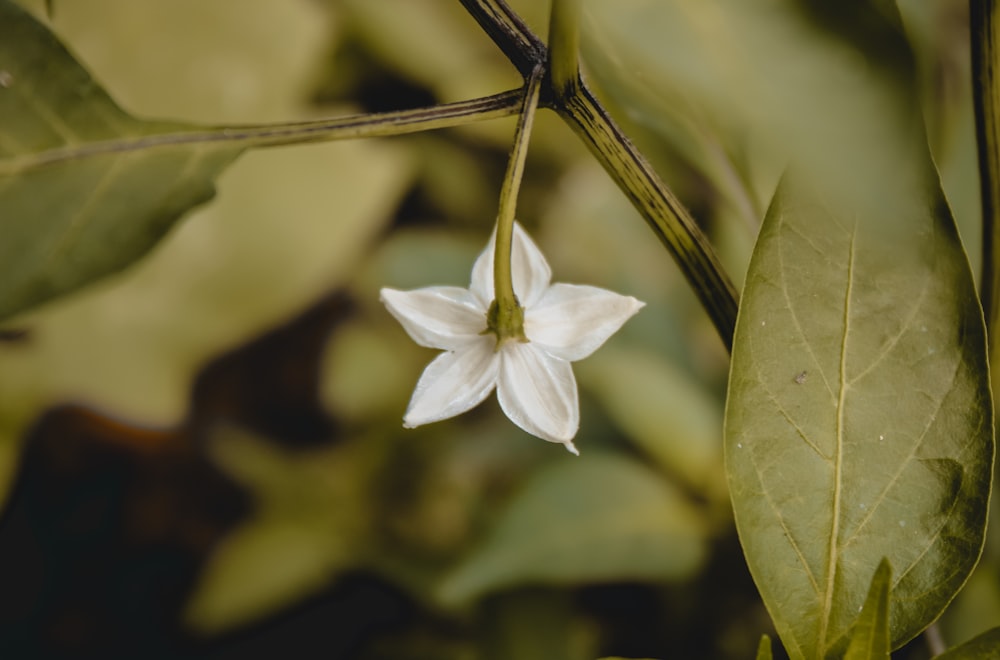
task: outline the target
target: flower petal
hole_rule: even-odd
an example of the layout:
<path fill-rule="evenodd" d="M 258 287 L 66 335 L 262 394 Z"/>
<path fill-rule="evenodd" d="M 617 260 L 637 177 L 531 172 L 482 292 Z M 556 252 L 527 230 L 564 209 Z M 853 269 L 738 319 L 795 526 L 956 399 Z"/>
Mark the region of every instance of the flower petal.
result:
<path fill-rule="evenodd" d="M 533 344 L 510 341 L 502 346 L 497 392 L 499 402 L 506 415 L 517 425 L 529 433 L 546 440 L 566 444 L 568 449 L 575 452 L 571 442 L 579 427 L 579 408 L 576 381 L 569 363 L 551 356 L 536 348 Z"/>
<path fill-rule="evenodd" d="M 526 308 L 534 304 L 542 295 L 551 282 L 551 270 L 543 254 L 519 223 L 515 222 L 512 241 L 511 270 L 514 291 L 521 305 Z M 473 267 L 470 289 L 480 302 L 487 308 L 494 299 L 494 259 L 496 232 L 495 228 L 486 247 L 477 259 Z"/>
<path fill-rule="evenodd" d="M 486 311 L 468 290 L 457 287 L 438 286 L 408 291 L 383 288 L 379 298 L 416 343 L 426 347 L 449 350 L 458 349 L 479 338 L 479 333 L 486 329 Z"/>
<path fill-rule="evenodd" d="M 529 340 L 552 355 L 563 360 L 574 361 L 585 358 L 598 348 L 644 305 L 641 301 L 596 287 L 566 284 L 556 284 L 549 288 L 534 306 L 525 311 L 525 333 Z"/>
<path fill-rule="evenodd" d="M 442 353 L 426 367 L 418 382 L 404 418 L 404 426 L 410 428 L 456 416 L 478 405 L 490 394 L 496 384 L 499 364 L 499 353 L 494 350 L 495 344 L 491 337 L 479 337 L 480 341 L 468 344 L 457 351 Z"/>

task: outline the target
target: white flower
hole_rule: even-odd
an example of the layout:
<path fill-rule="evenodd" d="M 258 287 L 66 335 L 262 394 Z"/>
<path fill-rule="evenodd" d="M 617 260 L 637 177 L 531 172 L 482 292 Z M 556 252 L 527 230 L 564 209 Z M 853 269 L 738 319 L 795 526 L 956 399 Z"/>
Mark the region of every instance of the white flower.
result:
<path fill-rule="evenodd" d="M 420 345 L 445 351 L 429 364 L 419 380 L 403 420 L 408 429 L 452 417 L 479 405 L 496 387 L 500 407 L 513 422 L 527 432 L 551 442 L 563 443 L 574 455 L 578 453 L 572 442 L 579 425 L 578 389 L 570 363 L 588 357 L 645 304 L 635 299 L 596 287 L 566 284 L 551 284 L 551 270 L 541 252 L 519 224 L 515 223 L 511 253 L 513 289 L 524 311 L 524 330 L 528 341 L 508 340 L 498 343 L 496 334 L 487 330 L 487 313 L 494 298 L 493 263 L 496 232 L 473 266 L 470 288 L 437 286 L 409 291 L 382 288 L 381 300 L 409 334 Z"/>

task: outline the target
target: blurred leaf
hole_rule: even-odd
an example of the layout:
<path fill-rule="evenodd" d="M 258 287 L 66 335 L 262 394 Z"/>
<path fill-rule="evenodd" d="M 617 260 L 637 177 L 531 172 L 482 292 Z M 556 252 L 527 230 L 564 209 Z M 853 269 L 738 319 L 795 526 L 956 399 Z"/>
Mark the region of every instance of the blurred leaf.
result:
<path fill-rule="evenodd" d="M 436 229 L 398 230 L 386 239 L 365 266 L 355 283 L 355 293 L 360 299 L 372 302 L 372 307 L 383 313 L 385 309 L 378 302 L 378 292 L 383 285 L 404 289 L 433 285 L 467 285 L 474 260 L 489 240 L 489 228 L 484 224 L 481 232 L 465 233 Z"/>
<path fill-rule="evenodd" d="M 457 3 L 442 3 L 435 0 L 382 0 L 378 2 L 363 0 L 340 0 L 341 8 L 349 19 L 351 26 L 377 55 L 406 77 L 432 89 L 442 101 L 484 95 L 516 86 L 518 82 L 516 71 L 496 51 L 472 20 Z"/>
<path fill-rule="evenodd" d="M 488 592 L 530 583 L 577 584 L 626 579 L 665 581 L 683 579 L 697 571 L 706 554 L 705 525 L 698 512 L 659 476 L 635 461 L 619 456 L 594 452 L 581 458 L 562 461 L 532 477 L 504 510 L 482 547 L 463 562 L 440 584 L 439 595 L 447 603 L 465 602 Z"/>
<path fill-rule="evenodd" d="M 241 0 L 238 12 L 229 3 L 198 0 L 89 0 L 85 3 L 58 2 L 53 29 L 74 55 L 121 107 L 134 116 L 163 117 L 202 124 L 251 124 L 315 118 L 315 110 L 305 104 L 315 85 L 319 66 L 337 36 L 325 3 L 298 0 L 276 3 L 271 0 Z M 184 48 L 177 48 L 178 35 L 183 35 Z M 32 0 L 18 0 L 31 8 Z"/>
<path fill-rule="evenodd" d="M 770 636 L 765 634 L 761 636 L 756 655 L 756 660 L 773 660 L 772 644 Z"/>
<path fill-rule="evenodd" d="M 890 660 L 889 629 L 890 592 L 892 577 L 892 571 L 889 562 L 883 558 L 873 576 L 871 586 L 861 612 L 851 636 L 844 660 Z"/>
<path fill-rule="evenodd" d="M 905 159 L 883 182 L 885 193 L 877 205 L 819 194 L 791 178 L 782 184 L 765 221 L 748 274 L 734 346 L 726 424 L 726 463 L 738 530 L 753 575 L 792 659 L 842 652 L 876 566 L 885 556 L 898 571 L 890 629 L 894 648 L 914 636 L 939 615 L 968 577 L 982 546 L 993 450 L 991 401 L 987 376 L 983 322 L 972 279 L 954 226 L 933 175 L 918 176 L 927 157 L 919 148 L 896 155 Z"/>
<path fill-rule="evenodd" d="M 29 14 L 8 0 L 0 0 L 0 69 L 5 75 L 0 91 L 0 115 L 6 118 L 0 128 L 0 228 L 3 234 L 0 251 L 0 320 L 123 268 L 147 252 L 185 211 L 213 196 L 213 179 L 241 152 L 232 145 L 172 145 L 155 137 L 191 129 L 184 124 L 139 121 L 123 112 L 46 29 Z"/>
<path fill-rule="evenodd" d="M 941 174 L 942 186 L 955 217 L 974 272 L 980 272 L 981 250 L 981 208 L 971 75 L 969 8 L 963 4 L 945 1 L 897 0 L 907 34 L 916 54 L 930 146 Z"/>
<path fill-rule="evenodd" d="M 258 500 L 255 515 L 225 538 L 213 554 L 186 609 L 185 618 L 195 628 L 204 632 L 216 632 L 244 624 L 270 613 L 324 587 L 339 570 L 356 563 L 370 514 L 359 502 L 366 474 L 346 446 L 292 453 L 281 450 L 236 429 L 224 429 L 212 439 L 211 448 L 221 468 L 250 488 Z"/>
<path fill-rule="evenodd" d="M 0 111 L 16 120 L 5 124 L 0 139 L 0 227 L 7 233 L 0 250 L 4 271 L 0 271 L 0 320 L 126 267 L 150 250 L 185 212 L 215 195 L 213 180 L 247 147 L 279 144 L 320 137 L 319 124 L 334 131 L 338 120 L 300 125 L 295 123 L 248 126 L 242 129 L 204 128 L 178 123 L 140 121 L 123 112 L 43 26 L 7 0 L 0 0 L 0 28 L 9 30 L 12 38 L 0 40 L 7 51 L 0 50 Z"/>
<path fill-rule="evenodd" d="M 988 631 L 965 643 L 951 649 L 946 652 L 935 657 L 936 660 L 994 660 L 1000 648 L 1000 627 Z"/>
<path fill-rule="evenodd" d="M 574 660 L 591 655 L 574 648 L 576 628 L 580 627 L 579 620 L 575 615 L 572 594 L 563 590 L 531 588 L 496 595 L 486 599 L 480 609 L 479 617 L 484 623 L 481 646 L 481 660 Z"/>
<path fill-rule="evenodd" d="M 988 538 L 982 559 L 966 584 L 941 619 L 941 628 L 945 639 L 958 640 L 970 639 L 995 626 L 1000 619 L 1000 573 L 997 568 L 997 558 L 992 539 Z M 988 535 L 997 531 L 991 522 L 988 528 Z M 996 511 L 991 504 L 991 515 Z"/>
<path fill-rule="evenodd" d="M 220 197 L 172 233 L 152 255 L 127 273 L 23 318 L 32 333 L 27 341 L 0 345 L 0 447 L 14 449 L 21 429 L 51 401 L 69 398 L 108 410 L 133 421 L 157 425 L 178 423 L 188 407 L 191 382 L 206 360 L 277 325 L 353 277 L 366 251 L 389 219 L 391 210 L 411 178 L 405 151 L 390 145 L 358 142 L 271 150 L 246 155 L 220 179 Z"/>
<path fill-rule="evenodd" d="M 810 21 L 803 13 L 800 0 L 706 0 L 696 3 L 673 0 L 622 3 L 609 0 L 588 1 L 584 35 L 584 57 L 597 82 L 617 104 L 624 119 L 644 127 L 700 171 L 727 205 L 748 221 L 743 228 L 752 230 L 784 167 L 790 162 L 806 162 L 819 181 L 847 174 L 843 189 L 876 194 L 886 165 L 881 154 L 891 150 L 893 134 L 869 119 L 884 114 L 886 99 L 913 84 L 905 67 L 909 49 L 898 28 L 861 1 L 850 6 L 874 15 L 864 25 L 880 37 L 860 44 L 823 21 Z M 842 4 L 817 3 L 838 12 Z M 859 144 L 864 148 L 862 159 L 851 150 Z"/>
<path fill-rule="evenodd" d="M 575 366 L 583 385 L 594 393 L 618 425 L 640 447 L 666 468 L 669 474 L 679 478 L 699 491 L 714 498 L 725 497 L 724 477 L 721 468 L 722 406 L 687 375 L 680 373 L 660 357 L 647 351 L 621 348 L 616 350 L 606 349 Z"/>
<path fill-rule="evenodd" d="M 323 380 L 321 386 L 321 397 L 327 409 L 337 416 L 356 423 L 371 423 L 401 416 L 402 407 L 412 394 L 412 372 L 424 367 L 425 355 L 421 352 L 417 362 L 409 359 L 415 352 L 398 347 L 397 334 L 391 334 L 384 328 L 369 322 L 355 321 L 338 328 L 329 342 L 322 361 Z"/>

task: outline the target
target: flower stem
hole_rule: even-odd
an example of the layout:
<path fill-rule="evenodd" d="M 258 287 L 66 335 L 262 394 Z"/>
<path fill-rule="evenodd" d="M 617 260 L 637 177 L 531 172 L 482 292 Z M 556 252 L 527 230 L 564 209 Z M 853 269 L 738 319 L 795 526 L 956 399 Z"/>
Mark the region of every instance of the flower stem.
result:
<path fill-rule="evenodd" d="M 524 340 L 523 312 L 513 288 L 511 265 L 512 242 L 517 198 L 522 178 L 531 131 L 540 93 L 544 67 L 539 64 L 526 79 L 522 106 L 515 131 L 513 147 L 501 189 L 497 219 L 494 259 L 494 299 L 490 312 L 490 328 L 497 334 L 498 343 L 508 339 Z"/>

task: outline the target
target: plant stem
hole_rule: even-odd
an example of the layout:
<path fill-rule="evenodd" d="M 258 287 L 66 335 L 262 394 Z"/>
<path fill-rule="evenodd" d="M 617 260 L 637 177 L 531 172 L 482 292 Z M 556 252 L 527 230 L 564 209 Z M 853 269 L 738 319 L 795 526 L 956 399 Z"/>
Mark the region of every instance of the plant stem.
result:
<path fill-rule="evenodd" d="M 1000 351 L 1000 338 L 997 333 L 1000 316 L 1000 233 L 997 215 L 1000 210 L 1000 78 L 997 74 L 1000 65 L 997 44 L 999 15 L 996 0 L 970 0 L 970 19 L 974 104 L 977 138 L 982 210 L 982 269 L 980 294 L 989 336 L 989 355 L 991 364 L 996 365 Z M 1000 370 L 994 368 L 994 379 Z M 994 382 L 994 392 L 998 391 L 996 386 L 1000 383 Z"/>
<path fill-rule="evenodd" d="M 643 216 L 679 266 L 700 299 L 727 348 L 731 348 L 737 310 L 738 295 L 706 237 L 684 206 L 662 182 L 646 159 L 611 119 L 585 86 L 581 85 L 577 93 L 565 99 L 565 104 L 556 110 L 584 141 L 601 164 Z"/>
<path fill-rule="evenodd" d="M 580 0 L 552 0 L 549 29 L 549 54 L 551 83 L 557 99 L 562 99 L 574 93 L 580 81 L 579 54 L 581 7 Z"/>
<path fill-rule="evenodd" d="M 538 65 L 526 81 L 523 104 L 515 131 L 512 151 L 501 189 L 496 227 L 494 262 L 494 299 L 490 314 L 490 324 L 498 338 L 498 343 L 508 339 L 524 339 L 523 312 L 513 288 L 511 268 L 511 255 L 516 206 L 535 114 L 537 109 L 544 70 L 543 65 Z"/>
<path fill-rule="evenodd" d="M 146 149 L 196 144 L 214 145 L 235 144 L 242 148 L 275 146 L 358 138 L 392 136 L 456 126 L 513 115 L 521 109 L 523 90 L 517 89 L 481 98 L 430 107 L 380 113 L 351 115 L 313 121 L 207 128 L 198 130 L 167 132 L 134 138 L 110 140 L 54 149 L 0 160 L 0 176 L 50 164 L 108 153 L 122 153 Z"/>
<path fill-rule="evenodd" d="M 547 55 L 546 47 L 541 41 L 508 6 L 504 0 L 459 0 L 466 10 L 494 42 L 526 80 L 538 64 L 545 62 Z"/>

